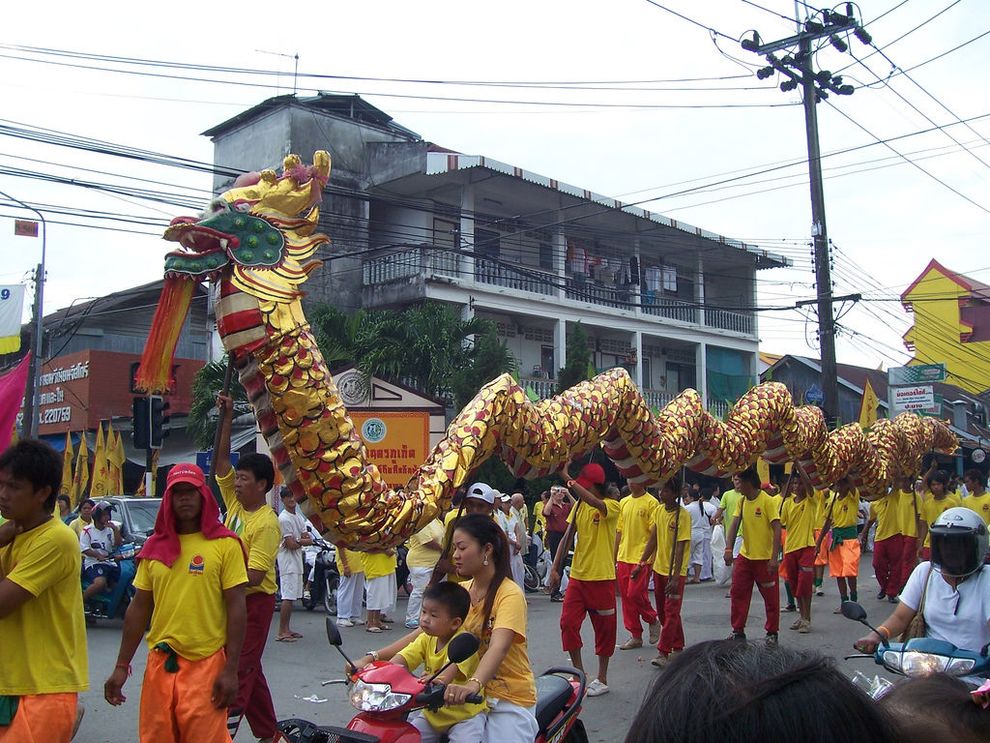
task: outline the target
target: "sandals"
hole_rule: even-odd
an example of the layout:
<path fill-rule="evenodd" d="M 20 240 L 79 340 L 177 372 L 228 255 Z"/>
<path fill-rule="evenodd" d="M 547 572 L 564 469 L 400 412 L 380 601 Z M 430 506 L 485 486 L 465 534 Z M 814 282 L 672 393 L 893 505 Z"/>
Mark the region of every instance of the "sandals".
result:
<path fill-rule="evenodd" d="M 297 641 L 297 637 L 296 637 L 291 634 L 288 635 L 278 636 L 275 638 L 277 642 L 287 642 L 291 643 Z"/>
<path fill-rule="evenodd" d="M 364 631 L 371 633 L 382 633 L 384 630 L 384 628 L 379 626 L 372 625 L 366 627 Z"/>

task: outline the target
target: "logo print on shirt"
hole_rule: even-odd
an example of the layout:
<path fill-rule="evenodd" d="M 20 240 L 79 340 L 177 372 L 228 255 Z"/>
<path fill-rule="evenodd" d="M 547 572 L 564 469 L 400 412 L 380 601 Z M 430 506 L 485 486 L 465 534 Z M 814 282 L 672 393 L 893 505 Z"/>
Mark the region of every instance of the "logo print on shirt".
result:
<path fill-rule="evenodd" d="M 188 573 L 194 575 L 202 575 L 204 572 L 205 563 L 202 555 L 196 554 L 189 563 Z"/>
<path fill-rule="evenodd" d="M 754 516 L 758 517 L 762 517 L 762 511 L 761 507 L 756 507 L 754 512 Z"/>

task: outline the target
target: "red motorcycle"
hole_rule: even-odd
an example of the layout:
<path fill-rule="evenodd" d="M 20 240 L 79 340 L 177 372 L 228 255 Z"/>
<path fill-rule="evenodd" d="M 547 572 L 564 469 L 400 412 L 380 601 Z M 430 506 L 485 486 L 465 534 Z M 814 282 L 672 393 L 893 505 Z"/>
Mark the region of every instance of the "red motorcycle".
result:
<path fill-rule="evenodd" d="M 386 662 L 375 662 L 363 669 L 354 671 L 349 679 L 329 680 L 322 684 L 352 683 L 349 695 L 350 702 L 359 712 L 345 728 L 322 726 L 300 719 L 283 720 L 278 723 L 282 735 L 292 743 L 420 743 L 420 734 L 407 720 L 409 713 L 422 708 L 437 710 L 444 705 L 444 685 L 433 680 L 452 663 L 462 662 L 478 651 L 479 641 L 474 635 L 463 633 L 452 639 L 448 648 L 449 663 L 425 682 L 398 665 Z M 548 670 L 537 679 L 536 717 L 540 729 L 533 743 L 588 743 L 585 728 L 579 716 L 586 689 L 586 678 L 583 672 L 573 668 L 557 667 Z M 355 668 L 343 650 L 340 632 L 329 616 L 326 621 L 328 641 L 344 658 L 350 668 Z M 482 697 L 473 695 L 466 700 L 473 703 L 480 702 Z"/>

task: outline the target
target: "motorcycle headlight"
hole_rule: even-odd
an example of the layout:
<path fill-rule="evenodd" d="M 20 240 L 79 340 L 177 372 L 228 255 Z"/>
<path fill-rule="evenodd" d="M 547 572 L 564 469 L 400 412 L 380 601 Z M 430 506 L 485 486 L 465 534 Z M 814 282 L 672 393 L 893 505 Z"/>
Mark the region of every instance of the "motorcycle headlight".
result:
<path fill-rule="evenodd" d="M 946 671 L 950 659 L 944 656 L 916 651 L 903 652 L 888 650 L 883 653 L 883 661 L 885 666 L 906 676 L 913 677 L 922 677 Z M 970 661 L 969 668 L 972 668 L 972 661 Z M 965 662 L 961 658 L 959 662 Z"/>
<path fill-rule="evenodd" d="M 960 676 L 965 675 L 971 671 L 975 665 L 975 660 L 962 658 L 958 658 L 950 661 L 947 666 L 946 673 Z"/>
<path fill-rule="evenodd" d="M 349 695 L 352 706 L 363 711 L 381 712 L 393 710 L 401 707 L 409 701 L 411 695 L 392 692 L 390 685 L 386 684 L 371 684 L 361 681 L 357 681 L 352 688 Z"/>

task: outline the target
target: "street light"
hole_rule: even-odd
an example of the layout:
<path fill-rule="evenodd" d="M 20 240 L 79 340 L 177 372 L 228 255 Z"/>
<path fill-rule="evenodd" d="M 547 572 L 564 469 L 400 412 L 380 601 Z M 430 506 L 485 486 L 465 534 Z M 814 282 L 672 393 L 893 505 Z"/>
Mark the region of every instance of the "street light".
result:
<path fill-rule="evenodd" d="M 36 439 L 38 432 L 38 411 L 35 402 L 39 397 L 40 380 L 43 350 L 43 308 L 44 286 L 46 266 L 46 241 L 47 227 L 45 219 L 41 211 L 1 190 L 0 194 L 37 215 L 42 227 L 42 246 L 41 259 L 36 276 L 36 288 L 34 346 L 31 362 L 31 397 L 25 401 L 25 412 L 30 415 L 26 429 L 28 437 Z"/>

